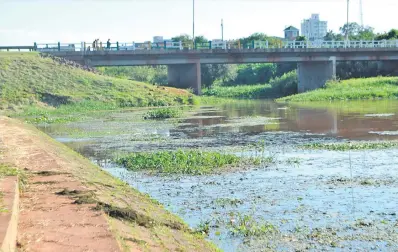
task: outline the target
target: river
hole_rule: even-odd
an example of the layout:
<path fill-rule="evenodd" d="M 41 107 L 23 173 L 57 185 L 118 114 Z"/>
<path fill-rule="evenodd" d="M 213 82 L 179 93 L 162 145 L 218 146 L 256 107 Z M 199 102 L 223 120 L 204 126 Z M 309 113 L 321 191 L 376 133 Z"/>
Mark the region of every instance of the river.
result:
<path fill-rule="evenodd" d="M 144 111 L 125 111 L 105 112 L 98 115 L 83 115 L 81 121 L 62 124 L 40 125 L 40 129 L 88 158 L 106 170 L 159 201 L 169 210 L 181 217 L 193 228 L 206 226 L 210 229 L 208 238 L 225 251 L 261 251 L 274 250 L 279 251 L 310 250 L 343 251 L 351 249 L 358 251 L 398 251 L 398 149 L 338 151 L 301 149 L 302 144 L 368 141 L 387 141 L 398 140 L 398 101 L 382 101 L 315 103 L 295 105 L 280 104 L 265 100 L 227 102 L 186 109 L 183 118 L 157 121 L 146 121 L 141 118 Z M 240 155 L 253 155 L 253 150 L 247 146 L 262 145 L 261 155 L 271 156 L 274 161 L 272 165 L 202 176 L 157 176 L 129 171 L 116 165 L 111 161 L 113 157 L 131 152 L 152 151 L 163 149 L 196 148 L 230 152 Z M 231 224 L 244 219 L 252 227 L 273 227 L 261 235 L 234 234 Z"/>

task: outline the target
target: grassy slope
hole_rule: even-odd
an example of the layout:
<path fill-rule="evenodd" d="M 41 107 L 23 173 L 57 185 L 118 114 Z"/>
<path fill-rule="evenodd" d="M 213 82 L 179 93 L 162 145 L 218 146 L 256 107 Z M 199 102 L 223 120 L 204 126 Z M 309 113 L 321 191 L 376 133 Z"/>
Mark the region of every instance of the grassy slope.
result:
<path fill-rule="evenodd" d="M 316 90 L 309 92 L 281 98 L 276 101 L 283 101 L 281 102 L 290 101 L 294 102 L 307 101 L 319 101 L 342 100 L 349 100 L 393 98 L 398 98 L 398 77 L 374 77 L 376 78 L 355 79 L 345 80 L 340 82 L 336 81 L 332 81 L 326 84 L 325 88 Z"/>
<path fill-rule="evenodd" d="M 0 53 L 0 110 L 9 108 L 24 107 L 30 105 L 44 104 L 57 106 L 61 104 L 78 104 L 83 101 L 87 108 L 92 109 L 97 109 L 123 107 L 152 106 L 158 106 L 184 104 L 192 102 L 189 97 L 193 96 L 186 91 L 178 89 L 166 87 L 158 87 L 138 82 L 104 76 L 93 73 L 74 67 L 56 62 L 52 59 L 40 57 L 37 53 Z M 88 106 L 87 101 L 91 102 L 96 101 L 95 106 Z"/>

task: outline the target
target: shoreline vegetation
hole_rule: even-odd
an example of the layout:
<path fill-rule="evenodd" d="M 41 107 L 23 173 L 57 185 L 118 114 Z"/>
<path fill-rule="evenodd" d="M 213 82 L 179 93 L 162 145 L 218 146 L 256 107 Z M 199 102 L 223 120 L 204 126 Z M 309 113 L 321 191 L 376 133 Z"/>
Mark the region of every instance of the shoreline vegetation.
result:
<path fill-rule="evenodd" d="M 397 148 L 398 146 L 398 142 L 396 141 L 381 141 L 379 142 L 354 142 L 332 143 L 317 143 L 307 144 L 299 146 L 299 148 L 307 150 L 318 150 L 339 151 L 362 150 L 373 150 L 386 149 Z"/>
<path fill-rule="evenodd" d="M 297 72 L 294 70 L 283 75 L 270 80 L 269 83 L 263 84 L 254 84 L 227 86 L 215 86 L 208 88 L 203 89 L 203 96 L 212 96 L 224 98 L 249 99 L 271 99 L 297 93 L 297 85 L 298 81 L 297 76 Z"/>
<path fill-rule="evenodd" d="M 366 78 L 352 79 L 340 81 L 330 81 L 322 88 L 308 92 L 285 97 L 277 99 L 278 102 L 303 102 L 326 101 L 356 100 L 394 99 L 398 98 L 398 77 L 374 77 L 370 78 Z"/>

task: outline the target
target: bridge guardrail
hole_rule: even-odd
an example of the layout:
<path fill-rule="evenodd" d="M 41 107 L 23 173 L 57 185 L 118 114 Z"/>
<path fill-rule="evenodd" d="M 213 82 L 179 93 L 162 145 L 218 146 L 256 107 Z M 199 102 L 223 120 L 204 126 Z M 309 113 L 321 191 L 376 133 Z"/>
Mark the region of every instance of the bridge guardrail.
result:
<path fill-rule="evenodd" d="M 268 41 L 252 41 L 251 43 L 241 44 L 239 40 L 235 41 L 211 41 L 203 43 L 181 42 L 182 41 L 177 42 L 167 41 L 155 43 L 149 42 L 140 43 L 132 42 L 115 42 L 108 48 L 106 44 L 101 42 L 93 48 L 93 43 L 79 42 L 81 43 L 55 43 L 39 44 L 35 43 L 33 47 L 29 46 L 16 48 L 26 48 L 41 52 L 72 51 L 80 51 L 83 53 L 86 51 L 113 50 L 127 51 L 144 50 L 191 50 L 214 49 L 258 49 L 281 48 L 301 49 L 312 48 L 394 48 L 398 48 L 398 40 L 362 41 L 284 41 L 280 43 L 272 44 Z M 13 47 L 0 47 L 3 48 L 15 48 Z"/>

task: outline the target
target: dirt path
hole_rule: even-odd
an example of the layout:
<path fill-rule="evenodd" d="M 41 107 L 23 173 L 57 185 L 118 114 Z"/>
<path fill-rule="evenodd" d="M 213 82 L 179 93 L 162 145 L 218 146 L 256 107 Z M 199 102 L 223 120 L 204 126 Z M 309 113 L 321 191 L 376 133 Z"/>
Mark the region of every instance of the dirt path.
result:
<path fill-rule="evenodd" d="M 25 129 L 23 125 L 4 117 L 0 117 L 0 138 L 5 148 L 4 155 L 4 161 L 25 170 L 30 175 L 27 180 L 26 189 L 21 196 L 21 202 L 20 217 L 18 229 L 18 240 L 21 251 L 55 251 L 59 252 L 66 251 L 120 251 L 118 243 L 110 229 L 108 221 L 103 212 L 93 210 L 93 204 L 76 204 L 73 198 L 56 194 L 65 189 L 72 191 L 77 190 L 83 192 L 90 190 L 71 173 L 69 163 L 63 158 L 59 157 L 51 146 L 39 141 L 38 137 Z"/>

